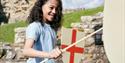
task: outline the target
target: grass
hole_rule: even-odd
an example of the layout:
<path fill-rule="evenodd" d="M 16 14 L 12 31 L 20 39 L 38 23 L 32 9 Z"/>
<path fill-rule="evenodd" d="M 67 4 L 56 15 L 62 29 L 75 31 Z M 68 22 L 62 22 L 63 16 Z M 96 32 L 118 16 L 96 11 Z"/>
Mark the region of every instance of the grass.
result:
<path fill-rule="evenodd" d="M 6 42 L 13 43 L 14 41 L 14 33 L 15 35 L 14 29 L 18 27 L 23 27 L 27 26 L 27 23 L 24 21 L 18 21 L 18 22 L 10 24 L 0 26 L 0 42 Z M 63 19 L 63 26 L 66 27 L 70 27 L 70 24 L 73 22 L 80 22 L 80 17 L 82 16 L 89 15 L 93 15 L 97 13 L 98 12 L 102 12 L 104 7 L 102 7 L 104 6 L 93 9 L 89 9 L 82 11 L 74 12 L 66 14 L 64 14 Z"/>
<path fill-rule="evenodd" d="M 10 24 L 6 24 L 2 26 L 0 26 L 0 42 L 6 42 L 13 43 L 14 41 L 14 29 L 18 27 L 23 27 L 27 25 L 24 21 L 18 21 L 18 22 Z"/>
<path fill-rule="evenodd" d="M 76 22 L 80 22 L 80 17 L 83 16 L 87 15 L 85 16 L 89 15 L 93 15 L 97 13 L 98 12 L 102 12 L 104 7 L 102 6 L 97 8 L 91 9 L 83 10 L 76 12 L 65 14 L 64 13 L 63 21 L 63 25 L 64 27 L 68 27 L 69 28 L 71 23 Z"/>

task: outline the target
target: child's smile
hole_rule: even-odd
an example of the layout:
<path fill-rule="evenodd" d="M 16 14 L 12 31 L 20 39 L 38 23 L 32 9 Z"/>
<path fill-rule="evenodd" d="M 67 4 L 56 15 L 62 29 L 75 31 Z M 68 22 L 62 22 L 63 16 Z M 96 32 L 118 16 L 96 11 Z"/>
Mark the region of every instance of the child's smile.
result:
<path fill-rule="evenodd" d="M 58 5 L 56 0 L 50 0 L 44 4 L 42 8 L 43 12 L 43 15 L 44 21 L 51 21 L 55 18 L 54 17 L 56 14 L 57 5 Z"/>

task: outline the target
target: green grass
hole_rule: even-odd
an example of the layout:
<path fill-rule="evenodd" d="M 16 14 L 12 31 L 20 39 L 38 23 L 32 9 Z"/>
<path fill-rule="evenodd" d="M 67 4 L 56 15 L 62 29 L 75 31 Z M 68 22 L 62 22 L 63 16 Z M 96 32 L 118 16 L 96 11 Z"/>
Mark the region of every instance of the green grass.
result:
<path fill-rule="evenodd" d="M 0 27 L 0 42 L 3 41 L 1 42 L 6 42 L 13 43 L 14 41 L 14 29 L 18 27 L 23 27 L 27 25 L 26 22 L 22 21 L 17 21 L 19 22 L 14 23 L 1 26 Z"/>
<path fill-rule="evenodd" d="M 18 21 L 18 22 L 11 24 L 4 25 L 0 26 L 0 42 L 3 41 L 1 42 L 6 42 L 13 43 L 14 41 L 14 33 L 15 35 L 14 29 L 18 27 L 23 27 L 27 26 L 27 23 L 23 21 Z M 82 11 L 75 12 L 66 14 L 64 14 L 63 19 L 63 26 L 66 27 L 70 27 L 70 24 L 73 22 L 80 22 L 80 17 L 82 16 L 89 15 L 93 15 L 97 13 L 98 12 L 102 12 L 103 11 L 103 7 L 104 6 L 93 9 L 90 9 Z"/>
<path fill-rule="evenodd" d="M 80 20 L 81 22 L 80 17 L 83 16 L 87 15 L 85 16 L 89 15 L 93 15 L 97 13 L 98 12 L 102 12 L 104 7 L 102 6 L 97 8 L 91 9 L 83 10 L 76 12 L 65 14 L 64 13 L 63 21 L 63 25 L 64 27 L 68 27 L 69 28 L 71 23 L 76 22 L 80 22 Z"/>

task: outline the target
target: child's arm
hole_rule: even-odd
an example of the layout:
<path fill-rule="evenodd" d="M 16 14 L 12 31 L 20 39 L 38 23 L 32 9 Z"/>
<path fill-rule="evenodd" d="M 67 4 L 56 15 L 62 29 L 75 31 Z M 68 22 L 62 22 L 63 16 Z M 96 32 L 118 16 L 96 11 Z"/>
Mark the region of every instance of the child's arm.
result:
<path fill-rule="evenodd" d="M 23 53 L 25 56 L 34 57 L 49 57 L 47 52 L 43 52 L 33 49 L 32 47 L 34 43 L 34 40 L 32 39 L 27 39 L 24 46 Z"/>
<path fill-rule="evenodd" d="M 62 52 L 58 49 L 60 48 L 56 48 L 50 52 L 39 51 L 32 48 L 33 44 L 34 44 L 34 40 L 32 39 L 27 39 L 25 43 L 24 49 L 23 52 L 24 56 L 33 57 L 37 57 L 44 58 L 42 57 L 46 58 L 44 57 L 49 58 L 57 58 L 61 53 Z"/>

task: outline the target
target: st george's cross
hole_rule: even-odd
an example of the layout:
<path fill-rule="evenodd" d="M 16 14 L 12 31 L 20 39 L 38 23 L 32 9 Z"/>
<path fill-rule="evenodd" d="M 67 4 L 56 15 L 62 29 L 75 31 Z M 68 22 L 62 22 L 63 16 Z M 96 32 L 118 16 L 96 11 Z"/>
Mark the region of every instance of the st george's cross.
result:
<path fill-rule="evenodd" d="M 82 57 L 84 52 L 84 47 L 83 49 L 84 45 L 84 42 L 82 42 L 78 44 L 71 47 L 72 48 L 67 49 L 65 53 L 63 53 L 63 58 L 62 58 L 64 63 L 79 63 Z M 84 33 L 79 31 L 75 29 L 62 28 L 61 32 L 62 30 L 61 37 L 61 45 L 62 49 L 63 49 L 70 45 L 71 44 L 75 43 L 75 42 L 85 36 Z"/>

